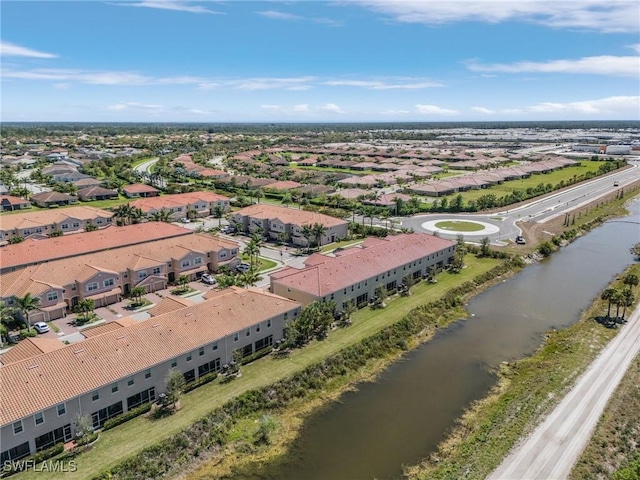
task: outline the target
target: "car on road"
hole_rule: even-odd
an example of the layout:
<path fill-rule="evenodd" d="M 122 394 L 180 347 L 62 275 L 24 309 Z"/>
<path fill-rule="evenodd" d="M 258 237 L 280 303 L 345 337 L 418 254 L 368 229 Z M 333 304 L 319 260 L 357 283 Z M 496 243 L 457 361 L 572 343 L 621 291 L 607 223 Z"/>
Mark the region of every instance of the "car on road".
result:
<path fill-rule="evenodd" d="M 48 325 L 44 322 L 37 322 L 33 324 L 34 329 L 40 334 L 45 333 L 50 331 L 50 329 Z"/>
<path fill-rule="evenodd" d="M 201 276 L 200 280 L 204 283 L 208 285 L 215 285 L 217 282 L 216 278 L 213 275 L 206 273 Z"/>
<path fill-rule="evenodd" d="M 236 266 L 236 271 L 243 273 L 249 271 L 251 268 L 252 267 L 248 264 L 244 263 L 240 263 L 240 264 Z"/>
<path fill-rule="evenodd" d="M 615 187 L 619 186 L 619 182 L 617 181 L 615 181 L 613 185 L 615 186 L 613 187 Z"/>

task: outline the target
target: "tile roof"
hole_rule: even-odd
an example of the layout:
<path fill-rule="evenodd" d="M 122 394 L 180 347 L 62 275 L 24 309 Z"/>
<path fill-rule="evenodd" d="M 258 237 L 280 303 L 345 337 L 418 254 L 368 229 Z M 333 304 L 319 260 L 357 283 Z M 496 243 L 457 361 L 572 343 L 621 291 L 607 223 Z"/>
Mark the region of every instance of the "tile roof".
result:
<path fill-rule="evenodd" d="M 90 338 L 78 343 L 64 346 L 60 349 L 7 365 L 0 366 L 0 381 L 3 391 L 3 407 L 0 411 L 0 425 L 5 425 L 60 403 L 87 393 L 184 354 L 241 330 L 299 307 L 299 303 L 252 288 L 245 289 L 232 287 L 215 294 L 207 301 Z"/>
<path fill-rule="evenodd" d="M 27 200 L 23 199 L 19 197 L 8 195 L 3 195 L 1 196 L 0 197 L 0 203 L 4 204 L 15 205 L 28 204 L 31 203 Z"/>
<path fill-rule="evenodd" d="M 31 198 L 33 201 L 42 202 L 54 202 L 72 200 L 77 200 L 77 197 L 63 193 L 58 192 L 54 191 L 44 192 L 32 195 Z"/>
<path fill-rule="evenodd" d="M 143 184 L 137 183 L 139 184 L 134 184 L 123 187 L 123 192 L 128 193 L 148 193 L 159 192 L 159 190 L 149 185 Z"/>
<path fill-rule="evenodd" d="M 66 235 L 38 240 L 34 239 L 28 239 L 20 243 L 2 247 L 0 259 L 0 270 L 38 263 L 73 256 L 147 242 L 151 242 L 181 236 L 191 235 L 190 231 L 178 226 L 162 222 L 148 222 L 126 226 L 111 226 L 103 229 L 76 235 Z"/>
<path fill-rule="evenodd" d="M 342 251 L 334 257 L 320 254 L 314 254 L 305 262 L 306 268 L 300 269 L 290 268 L 283 272 L 270 275 L 273 283 L 277 283 L 319 297 L 323 297 L 402 265 L 455 245 L 455 242 L 427 234 L 415 233 L 387 237 L 383 239 L 368 239 L 359 247 L 352 247 Z"/>
<path fill-rule="evenodd" d="M 33 266 L 29 266 L 0 276 L 0 297 L 22 296 L 28 291 L 35 295 L 47 291 L 46 286 L 63 286 L 73 284 L 77 281 L 90 278 L 92 272 L 104 271 L 109 272 L 125 272 L 129 269 L 135 270 L 139 263 L 142 256 L 148 259 L 156 259 L 155 263 L 146 263 L 143 267 L 165 263 L 172 259 L 180 259 L 190 252 L 218 251 L 224 248 L 231 249 L 238 249 L 237 243 L 206 234 L 192 233 L 190 235 L 139 244 L 54 260 Z"/>
<path fill-rule="evenodd" d="M 36 337 L 31 338 L 26 338 L 3 354 L 0 358 L 1 363 L 4 365 L 21 361 L 44 353 L 53 351 L 63 347 L 66 345 L 59 340 L 54 338 Z"/>
<path fill-rule="evenodd" d="M 230 198 L 210 192 L 200 191 L 202 192 L 197 192 L 177 194 L 158 196 L 138 199 L 131 202 L 130 204 L 132 207 L 139 208 L 146 212 L 153 210 L 159 210 L 174 205 L 186 205 L 195 203 L 199 201 L 214 202 L 222 201 L 224 202 L 228 202 Z"/>
<path fill-rule="evenodd" d="M 153 317 L 154 317 L 193 305 L 193 302 L 189 300 L 176 297 L 165 297 L 152 308 L 146 311 Z"/>
<path fill-rule="evenodd" d="M 264 186 L 264 188 L 268 189 L 285 190 L 294 189 L 300 187 L 302 184 L 298 182 L 292 181 L 278 181 Z"/>
<path fill-rule="evenodd" d="M 51 210 L 46 210 L 23 212 L 10 215 L 2 216 L 1 229 L 5 231 L 17 228 L 23 228 L 48 225 L 62 222 L 70 218 L 84 220 L 94 219 L 98 217 L 107 218 L 111 218 L 114 214 L 108 211 L 87 206 L 74 206 Z"/>
<path fill-rule="evenodd" d="M 101 324 L 93 327 L 83 329 L 81 333 L 86 338 L 90 338 L 135 324 L 136 321 L 128 317 L 124 317 L 117 320 L 106 323 Z"/>
<path fill-rule="evenodd" d="M 236 211 L 233 215 L 248 216 L 253 218 L 266 219 L 277 219 L 286 224 L 300 225 L 320 223 L 327 227 L 342 225 L 348 223 L 344 220 L 314 212 L 265 204 L 256 204 Z"/>
<path fill-rule="evenodd" d="M 77 190 L 77 194 L 81 199 L 94 197 L 97 196 L 113 196 L 117 197 L 119 192 L 99 186 L 90 186 L 88 187 Z"/>

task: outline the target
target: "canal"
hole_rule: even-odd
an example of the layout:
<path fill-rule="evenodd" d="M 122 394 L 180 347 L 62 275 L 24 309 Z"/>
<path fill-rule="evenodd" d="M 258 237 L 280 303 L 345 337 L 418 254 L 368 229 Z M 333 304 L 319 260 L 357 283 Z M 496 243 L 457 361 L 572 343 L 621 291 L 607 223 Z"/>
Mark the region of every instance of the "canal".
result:
<path fill-rule="evenodd" d="M 392 365 L 373 383 L 366 383 L 310 417 L 284 464 L 270 466 L 261 472 L 260 478 L 287 479 L 386 479 L 400 476 L 403 464 L 414 464 L 435 450 L 469 403 L 485 396 L 497 380 L 490 367 L 529 355 L 542 343 L 544 332 L 565 327 L 578 320 L 582 312 L 617 273 L 633 261 L 629 247 L 640 240 L 640 226 L 636 222 L 640 222 L 640 201 L 631 206 L 631 216 L 604 224 L 553 255 L 553 258 L 528 267 L 516 276 L 487 290 L 473 299 L 467 307 L 471 318 L 459 321 L 437 334 L 432 341 L 407 354 L 403 360 Z"/>

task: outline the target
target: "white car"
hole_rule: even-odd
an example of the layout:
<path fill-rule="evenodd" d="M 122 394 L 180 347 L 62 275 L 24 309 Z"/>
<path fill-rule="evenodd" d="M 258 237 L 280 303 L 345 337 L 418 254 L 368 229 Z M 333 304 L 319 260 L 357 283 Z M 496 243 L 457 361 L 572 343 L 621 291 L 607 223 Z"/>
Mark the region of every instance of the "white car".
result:
<path fill-rule="evenodd" d="M 206 273 L 201 276 L 201 281 L 206 284 L 211 285 L 215 285 L 217 282 L 216 278 L 213 275 Z"/>
<path fill-rule="evenodd" d="M 250 270 L 251 268 L 252 267 L 248 264 L 244 263 L 240 263 L 240 264 L 236 266 L 236 271 L 241 272 L 239 273 L 244 273 Z"/>
<path fill-rule="evenodd" d="M 50 331 L 50 329 L 48 325 L 44 322 L 37 322 L 33 324 L 34 329 L 39 333 L 45 333 Z"/>

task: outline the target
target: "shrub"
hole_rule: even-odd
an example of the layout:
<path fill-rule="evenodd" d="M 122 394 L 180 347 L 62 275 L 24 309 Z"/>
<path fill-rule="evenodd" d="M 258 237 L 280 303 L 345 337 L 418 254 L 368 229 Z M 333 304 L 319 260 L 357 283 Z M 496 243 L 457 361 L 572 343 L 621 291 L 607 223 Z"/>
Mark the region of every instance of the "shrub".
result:
<path fill-rule="evenodd" d="M 79 447 L 87 445 L 93 442 L 98 438 L 99 434 L 96 432 L 82 436 L 79 440 L 76 441 L 76 447 Z"/>
<path fill-rule="evenodd" d="M 34 454 L 32 458 L 35 463 L 40 463 L 61 453 L 64 451 L 64 443 L 59 443 L 51 447 L 41 451 Z"/>
<path fill-rule="evenodd" d="M 103 430 L 108 430 L 115 427 L 149 411 L 150 411 L 152 403 L 146 403 L 128 411 L 128 412 L 117 416 L 108 420 L 104 423 Z"/>
<path fill-rule="evenodd" d="M 218 374 L 217 372 L 211 372 L 198 378 L 197 380 L 187 384 L 184 388 L 184 393 L 191 391 L 201 386 L 211 382 L 217 378 Z"/>

